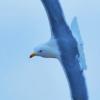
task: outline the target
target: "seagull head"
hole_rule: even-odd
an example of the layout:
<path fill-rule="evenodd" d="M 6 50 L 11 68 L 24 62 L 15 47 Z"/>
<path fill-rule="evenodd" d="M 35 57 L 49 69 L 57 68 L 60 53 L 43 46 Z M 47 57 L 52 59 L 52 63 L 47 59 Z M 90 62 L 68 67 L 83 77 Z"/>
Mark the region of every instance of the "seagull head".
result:
<path fill-rule="evenodd" d="M 36 56 L 38 56 L 46 58 L 57 58 L 59 54 L 58 53 L 55 49 L 55 48 L 50 46 L 46 44 L 42 44 L 44 45 L 39 45 L 38 47 L 34 48 L 34 49 L 31 55 L 30 54 L 30 58 L 32 58 Z"/>

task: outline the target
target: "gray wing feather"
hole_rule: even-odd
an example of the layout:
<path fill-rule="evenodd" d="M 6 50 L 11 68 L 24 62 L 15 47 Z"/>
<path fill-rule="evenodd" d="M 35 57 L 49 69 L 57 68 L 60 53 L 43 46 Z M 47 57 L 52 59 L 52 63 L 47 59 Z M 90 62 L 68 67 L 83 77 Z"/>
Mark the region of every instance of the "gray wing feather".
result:
<path fill-rule="evenodd" d="M 76 58 L 70 57 L 66 57 L 66 55 L 62 55 L 63 57 L 62 58 L 62 62 L 63 68 L 65 73 L 68 78 L 71 91 L 71 93 L 73 100 L 88 100 L 88 97 L 86 84 L 85 79 L 83 73 L 80 69 L 80 65 L 78 59 Z M 73 56 L 70 54 L 69 52 L 70 56 Z"/>
<path fill-rule="evenodd" d="M 60 37 L 64 37 L 68 34 L 72 35 L 70 34 L 72 34 L 69 27 L 66 23 L 64 17 L 64 15 L 62 11 L 61 7 L 59 3 L 59 0 L 41 0 L 46 10 L 49 20 L 51 27 L 52 32 L 55 37 L 59 38 Z M 63 29 L 63 33 L 62 31 Z"/>
<path fill-rule="evenodd" d="M 61 62 L 63 65 L 63 67 L 67 77 L 68 77 L 70 87 L 72 96 L 73 98 L 73 100 L 88 100 L 87 91 L 85 80 L 82 72 L 81 72 L 79 63 L 76 57 L 76 56 L 78 53 L 77 44 L 74 38 L 73 37 L 71 32 L 69 28 L 64 19 L 64 16 L 59 3 L 59 0 L 41 0 L 43 4 L 44 5 L 47 12 L 48 17 L 51 25 L 52 31 L 57 40 L 57 44 L 58 43 L 61 54 Z"/>

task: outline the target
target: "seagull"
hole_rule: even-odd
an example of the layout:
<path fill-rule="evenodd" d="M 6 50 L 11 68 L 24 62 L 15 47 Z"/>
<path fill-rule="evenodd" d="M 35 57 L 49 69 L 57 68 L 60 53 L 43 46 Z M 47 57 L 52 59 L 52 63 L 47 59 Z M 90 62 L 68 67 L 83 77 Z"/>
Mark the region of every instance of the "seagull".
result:
<path fill-rule="evenodd" d="M 88 100 L 87 86 L 86 85 L 85 79 L 83 74 L 83 70 L 86 69 L 86 65 L 84 52 L 83 47 L 83 42 L 80 33 L 79 26 L 77 20 L 77 19 L 75 16 L 73 19 L 70 27 L 69 27 L 64 18 L 64 15 L 62 9 L 60 5 L 59 0 L 41 0 L 43 4 L 47 14 L 49 22 L 50 22 L 51 30 L 51 36 L 50 40 L 46 43 L 40 45 L 34 48 L 34 50 L 30 56 L 30 58 L 33 58 L 35 56 L 39 56 L 47 58 L 55 58 L 59 60 L 59 61 L 62 65 L 66 76 L 68 80 L 71 94 L 72 99 L 75 100 Z"/>

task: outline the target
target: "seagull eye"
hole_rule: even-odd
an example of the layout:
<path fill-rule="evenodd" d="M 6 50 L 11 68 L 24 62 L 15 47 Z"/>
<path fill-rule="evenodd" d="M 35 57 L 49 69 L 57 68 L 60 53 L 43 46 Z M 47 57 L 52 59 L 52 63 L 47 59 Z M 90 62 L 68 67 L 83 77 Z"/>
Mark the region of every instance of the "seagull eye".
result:
<path fill-rule="evenodd" d="M 40 51 L 40 53 L 44 51 L 40 50 L 39 53 Z"/>

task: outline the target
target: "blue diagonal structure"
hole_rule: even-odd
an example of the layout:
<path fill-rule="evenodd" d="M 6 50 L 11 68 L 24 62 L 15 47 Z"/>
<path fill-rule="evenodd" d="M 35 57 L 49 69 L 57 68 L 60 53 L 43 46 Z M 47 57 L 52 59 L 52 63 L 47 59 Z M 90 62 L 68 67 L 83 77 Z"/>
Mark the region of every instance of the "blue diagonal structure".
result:
<path fill-rule="evenodd" d="M 57 43 L 59 47 L 59 49 L 61 53 L 61 62 L 63 66 L 64 71 L 68 79 L 71 92 L 71 93 L 73 100 L 88 100 L 88 97 L 86 84 L 85 79 L 83 73 L 80 69 L 80 65 L 78 59 L 77 60 L 77 55 L 79 55 L 78 47 L 77 46 L 77 42 L 73 36 L 71 31 L 69 27 L 65 21 L 63 13 L 60 5 L 59 0 L 41 0 L 46 10 L 50 24 L 52 32 L 52 33 L 54 36 L 54 37 L 57 41 Z"/>

